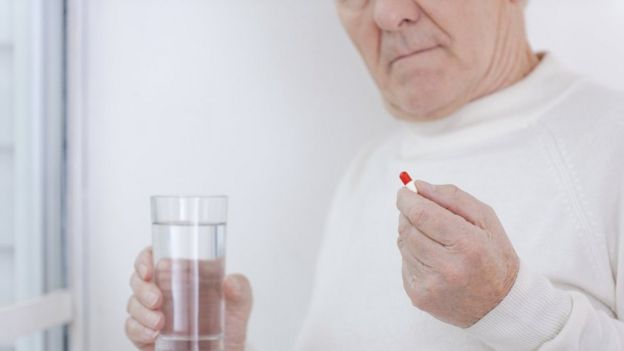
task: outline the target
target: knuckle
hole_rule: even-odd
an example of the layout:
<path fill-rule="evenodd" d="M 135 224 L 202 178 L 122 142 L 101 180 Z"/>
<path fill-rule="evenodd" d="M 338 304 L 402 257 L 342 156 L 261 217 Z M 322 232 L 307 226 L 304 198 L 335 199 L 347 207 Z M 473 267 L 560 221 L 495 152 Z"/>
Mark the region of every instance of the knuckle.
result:
<path fill-rule="evenodd" d="M 151 258 L 152 252 L 152 247 L 150 246 L 146 246 L 141 252 L 139 256 L 142 260 L 148 260 Z"/>
<path fill-rule="evenodd" d="M 423 252 L 424 250 L 423 246 L 421 245 L 420 244 L 420 239 L 419 235 L 421 235 L 422 234 L 418 234 L 414 235 L 411 235 L 406 237 L 407 243 L 409 247 L 416 250 L 416 252 Z"/>
<path fill-rule="evenodd" d="M 475 249 L 474 247 L 475 245 L 471 235 L 459 235 L 446 247 L 456 253 L 463 255 L 471 255 Z"/>
<path fill-rule="evenodd" d="M 151 246 L 147 246 L 149 247 L 144 248 L 137 256 L 135 260 L 135 268 L 137 268 L 138 270 L 139 265 L 144 264 L 151 264 L 152 250 Z"/>
<path fill-rule="evenodd" d="M 151 308 L 156 307 L 161 299 L 159 291 L 150 286 L 144 286 L 140 293 L 141 298 L 140 299 L 141 304 L 147 308 Z"/>
<path fill-rule="evenodd" d="M 493 218 L 497 217 L 496 213 L 493 207 L 487 204 L 484 204 L 483 206 L 483 210 L 484 218 Z"/>
<path fill-rule="evenodd" d="M 145 289 L 145 282 L 135 273 L 134 273 L 131 279 L 131 287 L 135 295 L 139 295 L 142 294 Z"/>
<path fill-rule="evenodd" d="M 131 286 L 132 286 L 137 290 L 143 289 L 146 286 L 147 282 L 136 272 L 134 272 L 131 279 Z"/>
<path fill-rule="evenodd" d="M 447 185 L 449 192 L 451 192 L 453 194 L 457 194 L 459 191 L 459 187 L 454 184 L 449 184 Z"/>
<path fill-rule="evenodd" d="M 154 342 L 157 335 L 157 332 L 144 326 L 135 319 L 131 317 L 126 320 L 125 326 L 125 330 L 126 334 L 130 340 L 134 342 L 143 344 L 150 343 Z"/>
<path fill-rule="evenodd" d="M 139 298 L 139 299 L 144 296 L 149 287 L 148 283 L 139 278 L 136 274 L 135 277 L 133 281 L 132 288 L 133 294 Z"/>
<path fill-rule="evenodd" d="M 413 207 L 409 210 L 408 217 L 411 223 L 415 226 L 420 226 L 428 221 L 430 216 L 429 215 L 427 209 L 423 208 L 415 207 Z"/>
<path fill-rule="evenodd" d="M 416 294 L 412 294 L 410 297 L 410 298 L 412 305 L 413 306 L 422 310 L 424 309 L 424 305 L 423 302 L 424 302 L 420 295 Z"/>
<path fill-rule="evenodd" d="M 399 250 L 403 250 L 401 249 L 403 248 L 405 243 L 404 242 L 403 238 L 399 237 L 397 240 L 397 248 L 398 246 Z"/>
<path fill-rule="evenodd" d="M 460 195 L 460 191 L 459 187 L 454 184 L 446 184 L 442 186 L 447 194 L 448 193 L 450 197 L 456 198 Z"/>
<path fill-rule="evenodd" d="M 136 322 L 130 317 L 129 316 L 126 320 L 125 325 L 125 332 L 128 337 L 132 340 L 136 340 Z"/>
<path fill-rule="evenodd" d="M 404 259 L 403 258 L 402 269 L 402 277 L 404 289 L 410 297 L 414 290 L 415 284 L 415 277 L 413 276 L 409 270 L 408 266 Z"/>
<path fill-rule="evenodd" d="M 411 225 L 408 221 L 401 221 L 401 223 L 399 223 L 398 231 L 401 236 L 406 236 L 408 235 L 410 231 Z"/>
<path fill-rule="evenodd" d="M 161 312 L 155 312 L 156 314 L 155 320 L 154 327 L 156 330 L 159 330 L 163 328 L 165 323 L 165 317 L 163 313 Z"/>
<path fill-rule="evenodd" d="M 405 204 L 406 191 L 408 191 L 408 190 L 402 187 L 397 191 L 396 198 L 396 200 L 395 204 L 396 208 L 400 210 Z"/>
<path fill-rule="evenodd" d="M 431 304 L 430 294 L 425 290 L 427 289 L 423 289 L 417 293 L 412 294 L 410 297 L 411 302 L 413 306 L 421 310 L 426 311 L 428 310 Z"/>

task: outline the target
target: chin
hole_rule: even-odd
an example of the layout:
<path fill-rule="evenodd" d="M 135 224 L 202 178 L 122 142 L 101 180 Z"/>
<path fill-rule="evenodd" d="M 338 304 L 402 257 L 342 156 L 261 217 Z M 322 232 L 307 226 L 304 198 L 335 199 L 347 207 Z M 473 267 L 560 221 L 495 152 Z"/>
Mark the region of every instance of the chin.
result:
<path fill-rule="evenodd" d="M 414 80 L 400 84 L 387 86 L 383 90 L 383 96 L 386 107 L 393 115 L 399 119 L 409 121 L 429 121 L 446 117 L 450 115 L 460 108 L 467 102 L 464 98 L 463 89 L 460 89 L 455 85 L 447 83 L 444 76 L 439 75 L 435 78 Z"/>
<path fill-rule="evenodd" d="M 431 96 L 427 94 L 422 95 L 405 96 L 398 98 L 386 98 L 384 99 L 387 110 L 397 118 L 401 120 L 412 121 L 428 121 L 438 119 L 447 115 L 446 108 L 448 105 L 443 102 L 436 96 Z"/>

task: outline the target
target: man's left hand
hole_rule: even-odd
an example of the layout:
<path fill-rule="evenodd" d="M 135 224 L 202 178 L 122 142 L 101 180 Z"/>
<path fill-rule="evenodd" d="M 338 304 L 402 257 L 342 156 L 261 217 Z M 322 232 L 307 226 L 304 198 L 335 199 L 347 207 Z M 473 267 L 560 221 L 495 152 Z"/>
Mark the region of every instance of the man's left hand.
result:
<path fill-rule="evenodd" d="M 420 181 L 415 181 L 419 194 L 403 188 L 397 193 L 397 206 L 400 212 L 398 245 L 403 259 L 403 278 L 404 288 L 413 305 L 442 321 L 463 328 L 469 327 L 478 321 L 501 302 L 514 284 L 519 268 L 519 259 L 497 216 L 492 208 L 453 185 L 433 185 Z"/>

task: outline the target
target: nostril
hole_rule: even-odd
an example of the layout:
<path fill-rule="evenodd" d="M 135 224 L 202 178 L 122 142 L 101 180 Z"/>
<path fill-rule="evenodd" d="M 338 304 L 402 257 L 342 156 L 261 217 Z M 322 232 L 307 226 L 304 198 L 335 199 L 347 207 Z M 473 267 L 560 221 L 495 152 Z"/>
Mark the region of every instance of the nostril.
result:
<path fill-rule="evenodd" d="M 408 19 L 404 19 L 400 22 L 402 23 L 399 23 L 399 27 L 401 27 L 412 22 L 412 21 Z"/>

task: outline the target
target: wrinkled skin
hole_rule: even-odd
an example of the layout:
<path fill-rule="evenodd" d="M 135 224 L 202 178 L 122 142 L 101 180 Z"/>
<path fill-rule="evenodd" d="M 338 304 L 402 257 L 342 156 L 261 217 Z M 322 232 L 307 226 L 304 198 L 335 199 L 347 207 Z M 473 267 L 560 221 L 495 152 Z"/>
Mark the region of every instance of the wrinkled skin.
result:
<path fill-rule="evenodd" d="M 532 51 L 528 43 L 524 19 L 525 2 L 518 0 L 336 0 L 338 13 L 343 25 L 365 62 L 390 112 L 402 120 L 419 121 L 444 118 L 469 102 L 502 89 L 522 79 L 538 64 L 538 57 Z"/>
<path fill-rule="evenodd" d="M 500 303 L 512 287 L 519 269 L 519 259 L 493 209 L 452 184 L 433 186 L 425 182 L 417 181 L 418 194 L 403 188 L 397 193 L 397 206 L 400 211 L 398 245 L 402 258 L 404 288 L 413 305 L 446 323 L 465 328 L 470 327 Z"/>

